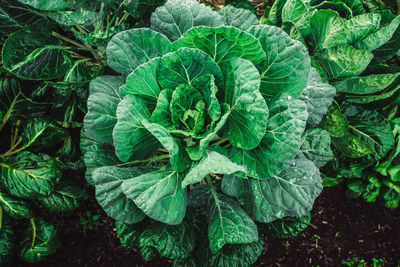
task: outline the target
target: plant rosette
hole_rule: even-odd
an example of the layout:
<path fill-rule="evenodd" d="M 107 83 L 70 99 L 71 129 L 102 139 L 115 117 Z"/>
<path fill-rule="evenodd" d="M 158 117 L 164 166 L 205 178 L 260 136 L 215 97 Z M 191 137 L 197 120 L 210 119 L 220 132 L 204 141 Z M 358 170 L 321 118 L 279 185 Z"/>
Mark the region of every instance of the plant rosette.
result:
<path fill-rule="evenodd" d="M 91 82 L 87 114 L 85 118 L 81 144 L 87 169 L 86 176 L 89 183 L 95 186 L 97 200 L 109 216 L 116 220 L 116 229 L 124 247 L 138 246 L 143 257 L 148 261 L 158 253 L 178 264 L 196 264 L 236 266 L 247 266 L 255 262 L 263 250 L 263 239 L 258 232 L 264 229 L 277 236 L 295 236 L 306 227 L 314 200 L 322 190 L 319 168 L 331 159 L 330 136 L 325 130 L 314 128 L 320 121 L 330 105 L 335 94 L 334 88 L 322 82 L 316 70 L 311 67 L 307 50 L 299 41 L 293 40 L 280 28 L 258 24 L 256 16 L 248 10 L 226 7 L 217 12 L 195 1 L 169 0 L 151 15 L 151 28 L 132 29 L 116 34 L 107 45 L 107 63 L 121 76 L 101 76 Z"/>

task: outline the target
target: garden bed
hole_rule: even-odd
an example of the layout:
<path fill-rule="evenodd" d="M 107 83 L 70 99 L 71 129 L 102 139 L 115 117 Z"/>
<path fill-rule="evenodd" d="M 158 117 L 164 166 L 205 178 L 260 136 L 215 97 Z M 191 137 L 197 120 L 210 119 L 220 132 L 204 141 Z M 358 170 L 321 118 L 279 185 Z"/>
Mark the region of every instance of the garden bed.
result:
<path fill-rule="evenodd" d="M 400 263 L 400 210 L 390 210 L 377 203 L 366 203 L 362 200 L 350 200 L 345 198 L 341 186 L 330 188 L 325 188 L 315 204 L 312 214 L 312 220 L 310 225 L 298 238 L 290 239 L 279 239 L 269 238 L 266 242 L 265 251 L 254 266 L 338 266 L 344 260 L 357 258 L 366 261 L 369 267 L 374 258 L 382 262 L 386 266 L 394 266 Z M 163 266 L 172 265 L 168 261 L 158 258 L 150 262 L 144 262 L 137 250 L 127 250 L 122 248 L 115 232 L 113 220 L 107 217 L 95 200 L 92 198 L 72 214 L 49 214 L 44 216 L 47 220 L 56 224 L 60 230 L 63 242 L 63 248 L 55 254 L 32 266 L 133 266 Z M 84 229 L 80 219 L 85 217 L 88 210 L 94 215 L 100 215 L 99 222 L 93 230 Z M 17 260 L 10 265 L 14 266 L 26 266 L 26 262 Z"/>

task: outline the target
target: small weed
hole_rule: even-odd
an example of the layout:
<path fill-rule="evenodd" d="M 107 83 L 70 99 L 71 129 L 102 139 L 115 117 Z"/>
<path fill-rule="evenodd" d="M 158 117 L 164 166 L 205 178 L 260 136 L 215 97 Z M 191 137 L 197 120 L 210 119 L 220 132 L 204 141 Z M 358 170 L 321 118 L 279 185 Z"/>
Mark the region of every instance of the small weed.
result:
<path fill-rule="evenodd" d="M 335 237 L 336 238 L 338 238 L 340 236 L 339 232 L 336 232 Z"/>
<path fill-rule="evenodd" d="M 342 260 L 342 264 L 346 266 L 353 267 L 365 267 L 369 266 L 373 267 L 383 267 L 383 259 L 381 258 L 377 258 L 379 259 L 374 258 L 372 259 L 372 263 L 373 264 L 369 265 L 368 262 L 363 259 L 359 259 L 358 257 L 354 257 L 352 258 L 348 257 L 346 260 Z"/>
<path fill-rule="evenodd" d="M 99 223 L 98 218 L 99 220 L 99 215 L 92 215 L 91 211 L 86 211 L 86 217 L 80 219 L 80 221 L 84 228 L 85 229 L 93 230 L 98 224 Z"/>
<path fill-rule="evenodd" d="M 290 246 L 290 242 L 288 241 L 285 242 L 285 247 L 289 247 Z"/>

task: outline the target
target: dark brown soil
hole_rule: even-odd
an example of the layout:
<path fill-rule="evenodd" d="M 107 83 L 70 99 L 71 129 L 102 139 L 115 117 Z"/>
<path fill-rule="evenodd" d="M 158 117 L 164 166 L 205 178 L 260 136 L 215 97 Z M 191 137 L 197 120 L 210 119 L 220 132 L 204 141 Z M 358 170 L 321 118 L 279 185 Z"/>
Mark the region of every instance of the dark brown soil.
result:
<path fill-rule="evenodd" d="M 390 210 L 377 203 L 368 204 L 361 200 L 350 200 L 345 198 L 341 187 L 326 188 L 315 203 L 311 224 L 299 237 L 291 239 L 280 239 L 268 238 L 265 251 L 254 266 L 339 266 L 344 259 L 358 257 L 372 266 L 372 259 L 381 260 L 385 266 L 398 266 L 400 262 L 400 209 Z M 167 260 L 157 259 L 147 263 L 142 260 L 137 250 L 126 250 L 121 248 L 115 232 L 112 220 L 108 218 L 93 198 L 72 214 L 54 214 L 46 219 L 58 225 L 64 245 L 60 251 L 34 266 L 69 266 L 167 266 L 171 265 Z M 80 222 L 80 218 L 84 217 L 87 210 L 100 216 L 99 223 L 94 230 L 85 230 Z M 27 266 L 27 263 L 17 260 L 11 266 Z"/>

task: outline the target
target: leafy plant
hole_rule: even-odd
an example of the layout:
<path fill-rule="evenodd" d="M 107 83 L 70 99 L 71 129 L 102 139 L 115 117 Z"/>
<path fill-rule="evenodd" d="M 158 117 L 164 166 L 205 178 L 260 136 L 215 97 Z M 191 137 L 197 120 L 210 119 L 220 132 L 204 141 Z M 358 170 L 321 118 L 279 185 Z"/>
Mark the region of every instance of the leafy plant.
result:
<path fill-rule="evenodd" d="M 263 250 L 263 239 L 258 232 L 269 227 L 282 236 L 294 235 L 306 227 L 312 205 L 322 188 L 319 168 L 332 158 L 329 133 L 316 127 L 330 105 L 335 94 L 334 88 L 322 82 L 316 70 L 312 68 L 306 48 L 277 27 L 258 25 L 258 20 L 252 12 L 230 6 L 222 8 L 218 13 L 195 1 L 169 0 L 151 15 L 151 28 L 132 29 L 115 34 L 106 48 L 108 65 L 122 76 L 101 76 L 91 82 L 81 147 L 85 154 L 86 180 L 95 187 L 97 200 L 108 215 L 116 220 L 116 229 L 124 247 L 138 246 L 144 259 L 149 260 L 158 253 L 180 265 L 204 264 L 209 265 L 246 266 L 254 263 Z"/>
<path fill-rule="evenodd" d="M 80 219 L 82 226 L 83 224 L 84 229 L 86 229 L 93 230 L 98 224 L 99 215 L 92 215 L 91 211 L 86 211 L 85 215 L 87 216 Z"/>
<path fill-rule="evenodd" d="M 348 196 L 361 196 L 369 202 L 381 198 L 387 207 L 396 208 L 400 199 L 399 174 L 398 170 L 399 152 L 398 122 L 399 118 L 398 108 L 400 89 L 400 70 L 396 62 L 400 48 L 400 17 L 392 14 L 390 10 L 382 6 L 379 10 L 370 8 L 372 12 L 366 13 L 360 1 L 322 1 L 284 0 L 275 2 L 268 15 L 268 23 L 281 26 L 294 38 L 306 44 L 312 57 L 313 64 L 322 76 L 334 86 L 338 93 L 336 104 L 331 107 L 320 126 L 331 134 L 336 159 L 324 169 L 325 176 L 324 185 L 334 185 L 347 178 Z"/>

